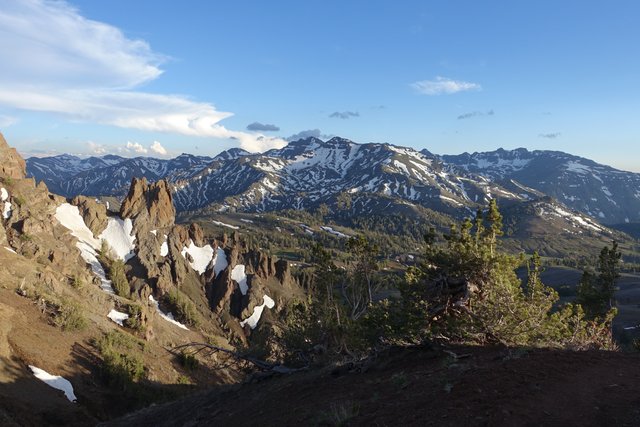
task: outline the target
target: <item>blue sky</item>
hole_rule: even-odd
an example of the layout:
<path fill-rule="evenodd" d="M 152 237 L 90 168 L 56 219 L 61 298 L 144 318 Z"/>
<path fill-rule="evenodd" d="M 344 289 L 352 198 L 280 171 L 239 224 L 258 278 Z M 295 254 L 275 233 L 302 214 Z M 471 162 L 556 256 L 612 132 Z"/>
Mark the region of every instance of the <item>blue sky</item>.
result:
<path fill-rule="evenodd" d="M 566 151 L 626 170 L 640 171 L 640 25 L 640 3 L 633 1 L 546 1 L 528 2 L 488 1 L 199 1 L 166 2 L 135 0 L 49 2 L 41 0 L 0 0 L 0 48 L 4 61 L 0 71 L 0 128 L 9 142 L 26 155 L 65 152 L 73 153 L 171 156 L 183 152 L 210 155 L 238 145 L 256 151 L 283 145 L 286 139 L 297 134 L 338 135 L 360 142 L 388 142 L 447 154 L 520 147 Z"/>

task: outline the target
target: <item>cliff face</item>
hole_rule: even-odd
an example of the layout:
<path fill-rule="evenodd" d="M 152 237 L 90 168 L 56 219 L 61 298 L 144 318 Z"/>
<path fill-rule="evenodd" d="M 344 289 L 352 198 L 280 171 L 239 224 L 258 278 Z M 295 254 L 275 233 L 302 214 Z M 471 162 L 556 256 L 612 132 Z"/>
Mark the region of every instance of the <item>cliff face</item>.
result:
<path fill-rule="evenodd" d="M 130 218 L 134 220 L 138 230 L 150 230 L 172 226 L 175 221 L 175 216 L 176 212 L 173 203 L 172 195 L 166 181 L 162 180 L 152 183 L 147 183 L 145 178 L 133 178 L 131 184 L 128 194 L 121 205 L 120 214 L 122 218 Z"/>
<path fill-rule="evenodd" d="M 0 177 L 6 177 L 14 179 L 23 179 L 26 175 L 26 165 L 25 161 L 17 152 L 15 148 L 9 147 L 3 135 L 0 132 Z"/>

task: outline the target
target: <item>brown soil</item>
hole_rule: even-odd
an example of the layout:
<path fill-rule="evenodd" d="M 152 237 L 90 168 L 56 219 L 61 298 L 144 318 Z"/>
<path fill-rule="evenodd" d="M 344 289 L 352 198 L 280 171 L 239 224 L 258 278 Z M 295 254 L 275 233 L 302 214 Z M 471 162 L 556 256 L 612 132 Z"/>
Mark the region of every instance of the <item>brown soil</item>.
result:
<path fill-rule="evenodd" d="M 349 372 L 345 369 L 322 370 L 266 380 L 257 383 L 219 388 L 169 404 L 147 409 L 108 424 L 112 426 L 226 425 L 241 426 L 269 425 L 280 426 L 334 425 L 391 426 L 417 425 L 424 426 L 635 426 L 640 425 L 640 355 L 597 351 L 582 352 L 489 348 L 453 348 L 454 354 L 467 356 L 457 359 L 444 352 L 424 348 L 396 349 L 381 357 L 363 372 Z"/>

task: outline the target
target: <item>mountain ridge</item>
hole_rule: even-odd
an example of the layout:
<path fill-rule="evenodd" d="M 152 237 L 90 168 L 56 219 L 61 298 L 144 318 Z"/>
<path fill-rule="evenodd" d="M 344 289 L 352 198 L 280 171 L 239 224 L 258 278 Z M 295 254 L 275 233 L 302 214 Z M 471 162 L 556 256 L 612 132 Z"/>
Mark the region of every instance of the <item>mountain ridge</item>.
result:
<path fill-rule="evenodd" d="M 315 209 L 322 203 L 332 207 L 349 196 L 355 206 L 363 206 L 371 212 L 408 203 L 442 211 L 459 217 L 473 211 L 489 198 L 497 198 L 509 203 L 550 196 L 570 208 L 609 224 L 640 221 L 640 174 L 618 170 L 585 158 L 558 151 L 517 149 L 444 155 L 386 143 L 372 143 L 360 144 L 338 136 L 327 140 L 312 137 L 291 142 L 283 148 L 255 154 L 234 147 L 213 157 L 195 156 L 185 153 L 170 160 L 141 157 L 127 159 L 116 156 L 81 158 L 66 156 L 27 159 L 27 173 L 68 197 L 83 194 L 91 196 L 106 195 L 124 195 L 124 191 L 133 176 L 144 177 L 151 181 L 166 179 L 173 185 L 177 210 L 190 211 L 209 207 L 214 210 L 267 211 L 289 207 Z"/>

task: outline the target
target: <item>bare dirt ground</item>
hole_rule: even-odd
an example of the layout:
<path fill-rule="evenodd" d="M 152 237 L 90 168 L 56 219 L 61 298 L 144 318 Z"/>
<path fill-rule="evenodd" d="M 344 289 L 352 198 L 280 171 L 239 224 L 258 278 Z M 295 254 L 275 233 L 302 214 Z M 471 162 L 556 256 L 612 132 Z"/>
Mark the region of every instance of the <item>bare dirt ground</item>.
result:
<path fill-rule="evenodd" d="M 256 383 L 215 389 L 169 404 L 147 409 L 108 424 L 112 426 L 136 425 L 141 426 L 197 425 L 240 426 L 271 425 L 276 426 L 325 425 L 382 426 L 416 425 L 426 426 L 640 426 L 640 355 L 597 351 L 579 352 L 493 348 L 451 348 L 455 354 L 467 356 L 457 359 L 446 353 L 426 348 L 396 349 L 381 357 L 364 372 L 349 372 L 339 369 L 310 372 L 266 380 Z"/>

